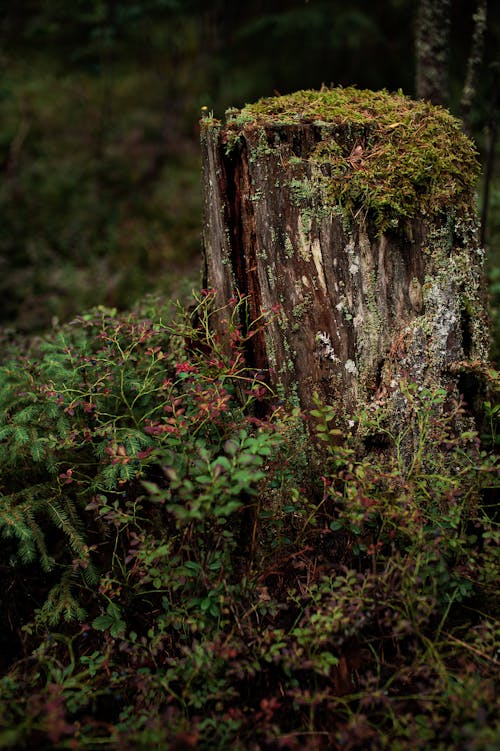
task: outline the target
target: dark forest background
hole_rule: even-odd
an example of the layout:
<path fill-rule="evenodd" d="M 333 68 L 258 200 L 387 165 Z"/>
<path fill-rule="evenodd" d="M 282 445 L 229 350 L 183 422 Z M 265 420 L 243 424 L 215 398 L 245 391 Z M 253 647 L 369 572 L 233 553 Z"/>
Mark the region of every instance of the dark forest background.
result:
<path fill-rule="evenodd" d="M 174 293 L 199 282 L 201 251 L 200 157 L 198 143 L 198 121 L 202 105 L 221 118 L 225 109 L 266 96 L 330 84 L 416 92 L 415 31 L 419 3 L 409 0 L 249 0 L 244 3 L 196 0 L 20 0 L 2 3 L 0 46 L 0 324 L 8 333 L 36 333 L 96 304 L 125 308 L 147 292 Z M 490 163 L 488 207 L 485 240 L 488 251 L 492 317 L 495 322 L 500 298 L 500 180 L 498 159 L 492 163 L 492 144 L 498 112 L 500 13 L 497 3 L 489 2 L 485 42 L 475 83 L 469 124 L 485 167 Z M 450 13 L 449 77 L 444 98 L 451 110 L 459 115 L 470 53 L 477 2 L 462 0 L 440 4 Z M 478 205 L 483 214 L 485 179 L 478 187 Z"/>

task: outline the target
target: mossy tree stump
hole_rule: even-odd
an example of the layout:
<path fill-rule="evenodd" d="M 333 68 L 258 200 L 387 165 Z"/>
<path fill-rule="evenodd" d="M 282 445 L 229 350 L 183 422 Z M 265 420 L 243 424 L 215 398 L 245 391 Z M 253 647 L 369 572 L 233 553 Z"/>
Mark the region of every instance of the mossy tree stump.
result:
<path fill-rule="evenodd" d="M 397 399 L 401 382 L 440 386 L 457 396 L 462 388 L 459 363 L 487 360 L 488 331 L 484 307 L 482 260 L 484 255 L 478 244 L 474 189 L 478 168 L 474 147 L 461 131 L 459 123 L 443 109 L 384 92 L 326 88 L 273 98 L 227 112 L 225 124 L 209 116 L 201 121 L 203 172 L 206 284 L 217 291 L 221 304 L 238 294 L 248 296 L 250 317 L 256 319 L 271 308 L 278 311 L 262 334 L 249 340 L 248 365 L 269 371 L 271 383 L 286 401 L 310 409 L 314 392 L 346 418 L 370 401 Z M 224 337 L 224 323 L 219 319 L 216 325 Z"/>

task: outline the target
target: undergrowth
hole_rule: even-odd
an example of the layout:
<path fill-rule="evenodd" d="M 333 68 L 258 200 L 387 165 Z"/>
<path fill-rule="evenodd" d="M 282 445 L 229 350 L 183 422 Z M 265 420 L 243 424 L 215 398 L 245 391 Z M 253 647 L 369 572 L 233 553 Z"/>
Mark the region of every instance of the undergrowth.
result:
<path fill-rule="evenodd" d="M 187 312 L 149 301 L 126 315 L 99 308 L 5 359 L 0 371 L 0 410 L 2 623 L 0 698 L 0 748 L 33 749 L 269 749 L 395 749 L 494 751 L 498 741 L 498 524 L 495 501 L 499 483 L 492 436 L 499 411 L 490 400 L 485 435 L 458 429 L 465 407 L 450 404 L 441 391 L 406 385 L 413 430 L 421 439 L 411 467 L 402 461 L 398 448 L 405 437 L 392 432 L 376 409 L 354 417 L 352 435 L 338 432 L 331 407 L 318 401 L 310 416 L 285 412 L 260 374 L 244 366 L 245 341 L 266 324 L 265 318 L 239 330 L 246 300 L 236 300 L 225 309 L 229 347 L 212 335 L 213 294 L 204 291 Z M 384 434 L 379 447 L 369 438 Z"/>

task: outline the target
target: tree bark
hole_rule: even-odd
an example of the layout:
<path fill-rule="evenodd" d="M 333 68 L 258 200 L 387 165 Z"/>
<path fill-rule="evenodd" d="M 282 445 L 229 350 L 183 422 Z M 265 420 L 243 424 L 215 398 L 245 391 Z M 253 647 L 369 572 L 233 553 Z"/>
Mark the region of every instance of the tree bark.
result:
<path fill-rule="evenodd" d="M 450 24 L 450 0 L 419 0 L 417 15 L 415 47 L 416 69 L 416 98 L 428 100 L 434 104 L 447 105 L 449 93 L 449 46 Z"/>
<path fill-rule="evenodd" d="M 217 291 L 221 304 L 238 294 L 248 296 L 250 319 L 257 319 L 264 311 L 277 310 L 265 330 L 249 340 L 248 365 L 269 372 L 271 382 L 283 400 L 309 410 L 315 391 L 325 403 L 336 405 L 340 421 L 344 421 L 368 404 L 391 399 L 396 405 L 402 382 L 440 386 L 456 396 L 464 389 L 459 362 L 486 362 L 488 339 L 483 290 L 482 253 L 478 245 L 472 184 L 459 195 L 457 175 L 453 175 L 449 204 L 419 212 L 406 208 L 402 216 L 390 212 L 386 221 L 383 184 L 379 204 L 374 204 L 363 181 L 369 170 L 374 174 L 373 191 L 378 191 L 386 173 L 375 162 L 383 157 L 385 138 L 403 127 L 401 120 L 386 124 L 380 143 L 376 113 L 365 123 L 356 121 L 356 103 L 346 108 L 346 116 L 319 122 L 315 113 L 276 117 L 247 110 L 230 112 L 226 126 L 210 117 L 201 122 L 202 142 L 206 284 Z M 406 174 L 414 160 L 401 152 L 404 136 L 397 136 L 392 154 L 400 154 L 401 164 L 395 167 Z M 449 149 L 472 148 L 457 126 L 450 131 L 460 145 L 450 142 Z M 420 174 L 415 177 L 420 205 L 426 189 Z M 224 338 L 222 316 L 213 322 Z M 468 388 L 467 399 L 473 399 L 476 384 Z M 432 122 L 434 107 L 424 106 Z M 282 98 L 275 100 L 277 110 L 283 109 Z M 395 174 L 405 191 L 404 176 Z M 413 113 L 407 122 L 416 130 Z"/>
<path fill-rule="evenodd" d="M 467 64 L 466 76 L 460 106 L 464 129 L 467 134 L 471 134 L 471 110 L 473 101 L 476 95 L 480 67 L 483 60 L 484 48 L 487 25 L 487 0 L 478 0 L 476 10 L 472 19 L 474 25 L 471 42 L 471 48 Z"/>

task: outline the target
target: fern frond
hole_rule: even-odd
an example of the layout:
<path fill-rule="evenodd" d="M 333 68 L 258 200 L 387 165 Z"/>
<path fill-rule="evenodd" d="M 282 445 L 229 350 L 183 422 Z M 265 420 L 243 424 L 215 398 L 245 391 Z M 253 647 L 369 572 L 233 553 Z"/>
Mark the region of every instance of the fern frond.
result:
<path fill-rule="evenodd" d="M 47 472 L 48 474 L 53 476 L 57 474 L 59 466 L 55 456 L 51 455 L 49 455 L 46 459 L 46 464 Z"/>
<path fill-rule="evenodd" d="M 31 537 L 28 525 L 26 523 L 26 515 L 20 507 L 6 505 L 0 509 L 0 524 L 3 528 L 2 531 L 5 537 L 17 537 L 20 541 Z M 5 495 L 1 500 L 5 501 Z"/>
<path fill-rule="evenodd" d="M 4 508 L 17 506 L 22 509 L 25 504 L 31 504 L 35 511 L 40 510 L 47 499 L 53 491 L 53 487 L 50 481 L 28 485 L 17 491 L 8 495 L 0 496 L 0 508 Z"/>

